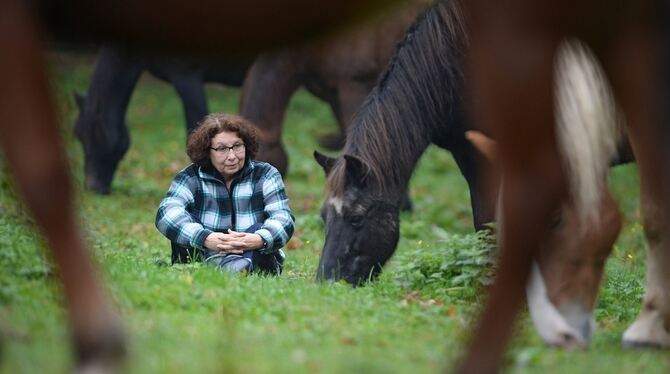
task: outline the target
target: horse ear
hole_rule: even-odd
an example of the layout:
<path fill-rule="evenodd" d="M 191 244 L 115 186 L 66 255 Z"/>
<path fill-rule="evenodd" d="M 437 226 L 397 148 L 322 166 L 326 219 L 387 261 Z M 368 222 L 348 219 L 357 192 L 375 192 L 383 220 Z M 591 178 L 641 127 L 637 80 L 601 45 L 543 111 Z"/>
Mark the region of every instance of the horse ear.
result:
<path fill-rule="evenodd" d="M 313 154 L 315 159 L 317 162 L 323 169 L 326 175 L 328 175 L 330 171 L 335 164 L 337 160 L 336 158 L 333 158 L 323 154 L 315 150 Z"/>
<path fill-rule="evenodd" d="M 471 130 L 465 132 L 465 136 L 480 153 L 482 153 L 491 164 L 496 165 L 498 158 L 498 151 L 497 142 L 480 132 Z"/>
<path fill-rule="evenodd" d="M 75 102 L 78 107 L 80 111 L 82 111 L 86 100 L 86 97 L 83 95 L 75 91 L 73 93 L 75 100 Z"/>
<path fill-rule="evenodd" d="M 360 185 L 364 185 L 369 174 L 369 166 L 363 161 L 356 156 L 348 155 L 343 155 L 346 163 L 346 169 L 347 181 L 351 181 Z"/>

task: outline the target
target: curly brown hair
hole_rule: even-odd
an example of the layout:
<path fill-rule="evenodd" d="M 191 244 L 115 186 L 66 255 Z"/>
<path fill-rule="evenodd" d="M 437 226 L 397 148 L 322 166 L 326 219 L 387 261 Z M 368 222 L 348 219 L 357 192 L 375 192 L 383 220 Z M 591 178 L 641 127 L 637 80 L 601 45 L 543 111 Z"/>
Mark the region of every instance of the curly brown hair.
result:
<path fill-rule="evenodd" d="M 231 132 L 235 133 L 244 141 L 246 158 L 248 160 L 253 159 L 257 152 L 259 147 L 255 127 L 251 122 L 240 116 L 223 113 L 213 113 L 204 117 L 199 123 L 197 128 L 189 135 L 187 147 L 187 154 L 194 164 L 205 167 L 211 166 L 210 153 L 211 139 L 222 132 Z"/>

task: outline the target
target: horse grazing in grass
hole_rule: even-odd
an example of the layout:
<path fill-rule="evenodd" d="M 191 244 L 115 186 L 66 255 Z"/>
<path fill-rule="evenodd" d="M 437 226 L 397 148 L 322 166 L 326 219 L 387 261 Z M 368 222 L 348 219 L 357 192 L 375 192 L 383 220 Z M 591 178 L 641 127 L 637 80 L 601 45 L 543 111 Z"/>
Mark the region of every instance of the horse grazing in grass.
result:
<path fill-rule="evenodd" d="M 527 297 L 530 314 L 540 336 L 549 345 L 563 347 L 584 347 L 588 345 L 595 328 L 593 313 L 606 259 L 612 250 L 621 226 L 621 220 L 617 205 L 607 187 L 607 173 L 610 162 L 617 153 L 617 144 L 621 135 L 622 119 L 617 118 L 616 106 L 604 74 L 591 52 L 578 41 L 563 42 L 557 53 L 555 71 L 558 147 L 569 185 L 569 192 L 552 216 L 552 222 L 533 262 L 531 276 L 527 286 Z M 465 135 L 495 165 L 500 158 L 496 143 L 480 133 L 471 131 Z M 504 200 L 506 188 L 503 180 L 499 197 Z M 505 227 L 504 219 L 497 218 L 498 229 Z"/>
<path fill-rule="evenodd" d="M 321 211 L 326 227 L 326 238 L 317 273 L 318 279 L 343 279 L 355 285 L 375 277 L 395 250 L 399 235 L 399 208 L 415 165 L 426 148 L 432 143 L 450 151 L 469 185 L 475 229 L 479 230 L 494 219 L 495 191 L 488 189 L 488 184 L 483 178 L 489 165 L 465 137 L 464 132 L 470 127 L 466 119 L 464 96 L 464 84 L 461 63 L 467 45 L 463 20 L 456 1 L 442 1 L 433 5 L 410 29 L 374 89 L 354 117 L 341 158 L 334 159 L 315 152 L 315 157 L 327 174 L 327 194 Z M 442 193 L 449 193 L 447 185 Z"/>
<path fill-rule="evenodd" d="M 336 160 L 317 153 L 315 157 L 327 174 L 327 196 L 321 209 L 326 228 L 326 240 L 317 272 L 317 278 L 343 279 L 356 284 L 375 276 L 394 252 L 398 238 L 398 200 L 406 187 L 419 157 L 431 142 L 451 151 L 469 186 L 475 230 L 480 230 L 493 220 L 497 188 L 491 188 L 495 175 L 490 165 L 463 135 L 472 126 L 466 113 L 466 91 L 463 76 L 463 57 L 467 50 L 466 32 L 458 1 L 442 1 L 436 3 L 410 29 L 377 86 L 360 109 L 353 121 L 342 158 Z M 617 151 L 610 161 L 615 164 L 631 161 L 627 144 L 623 141 L 617 144 Z"/>
<path fill-rule="evenodd" d="M 667 125 L 670 115 L 666 104 L 670 87 L 668 43 L 670 39 L 667 2 L 652 1 L 609 3 L 599 1 L 557 2 L 508 1 L 503 3 L 476 0 L 467 3 L 472 38 L 468 62 L 473 79 L 472 90 L 478 96 L 472 111 L 477 122 L 497 139 L 503 181 L 502 212 L 503 226 L 500 233 L 501 255 L 498 274 L 466 355 L 459 368 L 462 373 L 481 373 L 497 371 L 530 275 L 533 260 L 543 260 L 542 246 L 550 239 L 555 215 L 562 203 L 573 198 L 568 178 L 560 154 L 560 142 L 554 124 L 553 63 L 559 41 L 567 37 L 577 37 L 592 49 L 612 84 L 614 95 L 626 118 L 626 130 L 639 167 L 641 184 L 641 206 L 646 237 L 649 243 L 646 293 L 640 315 L 624 335 L 624 345 L 670 347 L 670 254 L 670 200 L 666 197 L 670 188 L 670 129 Z M 573 259 L 579 267 L 585 259 L 572 253 L 556 253 Z M 585 231 L 598 232 L 599 227 L 587 227 Z M 602 261 L 596 257 L 589 261 Z M 563 273 L 559 277 L 574 275 Z"/>
<path fill-rule="evenodd" d="M 41 30 L 46 29 L 56 38 L 93 41 L 109 40 L 141 46 L 205 53 L 215 56 L 235 52 L 257 53 L 273 45 L 290 43 L 331 30 L 336 26 L 361 18 L 365 13 L 388 5 L 388 1 L 320 1 L 289 0 L 280 2 L 266 2 L 259 8 L 257 3 L 205 1 L 198 3 L 169 0 L 136 2 L 80 2 L 75 0 L 52 2 L 26 2 L 18 0 L 0 1 L 0 117 L 0 141 L 8 167 L 15 179 L 17 189 L 45 239 L 62 282 L 71 330 L 77 370 L 83 372 L 108 372 L 120 362 L 125 346 L 120 324 L 102 288 L 87 250 L 75 209 L 67 159 L 60 138 L 42 53 Z M 222 14 L 236 15 L 226 18 L 222 33 Z M 156 18 L 155 9 L 161 9 L 161 16 Z M 249 19 L 255 19 L 254 27 L 249 27 Z"/>
<path fill-rule="evenodd" d="M 119 163 L 129 148 L 130 136 L 125 120 L 127 109 L 131 95 L 142 72 L 146 70 L 156 77 L 173 85 L 182 101 L 188 133 L 193 130 L 197 123 L 208 111 L 204 88 L 204 82 L 215 82 L 230 86 L 240 87 L 254 58 L 250 57 L 207 59 L 203 61 L 162 54 L 152 54 L 118 46 L 108 44 L 100 47 L 87 95 L 83 96 L 74 94 L 79 111 L 74 127 L 76 135 L 83 147 L 85 160 L 84 170 L 86 188 L 101 194 L 109 194 L 114 175 Z"/>
<path fill-rule="evenodd" d="M 261 130 L 259 159 L 273 163 L 283 175 L 287 172 L 288 160 L 281 142 L 284 112 L 293 93 L 301 86 L 330 105 L 342 131 L 346 131 L 350 118 L 372 88 L 391 55 L 396 42 L 402 38 L 406 28 L 426 4 L 426 0 L 414 0 L 407 5 L 389 12 L 375 23 L 363 25 L 323 40 L 278 49 L 260 54 L 257 58 L 246 55 L 237 56 L 232 55 L 201 60 L 162 54 L 154 54 L 106 44 L 100 48 L 87 96 L 75 96 L 80 112 L 75 124 L 75 132 L 84 149 L 86 188 L 102 194 L 108 194 L 118 165 L 130 146 L 130 137 L 125 121 L 125 115 L 131 94 L 141 73 L 146 70 L 156 77 L 172 84 L 182 100 L 188 134 L 208 111 L 203 82 L 213 82 L 235 87 L 242 87 L 240 109 L 241 114 L 256 124 Z M 341 147 L 339 136 L 325 139 L 324 145 L 333 148 Z"/>

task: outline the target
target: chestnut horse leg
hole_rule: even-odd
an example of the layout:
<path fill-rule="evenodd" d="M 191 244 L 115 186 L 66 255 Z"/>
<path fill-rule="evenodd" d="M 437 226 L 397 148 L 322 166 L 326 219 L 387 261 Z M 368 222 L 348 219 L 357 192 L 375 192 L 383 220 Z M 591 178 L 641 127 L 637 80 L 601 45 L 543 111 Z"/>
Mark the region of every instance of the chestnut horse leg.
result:
<path fill-rule="evenodd" d="M 668 196 L 670 189 L 670 135 L 670 116 L 667 107 L 670 88 L 667 68 L 669 62 L 662 60 L 656 45 L 657 40 L 648 28 L 638 26 L 628 33 L 615 52 L 611 69 L 614 77 L 613 82 L 618 89 L 619 99 L 626 113 L 629 125 L 628 134 L 638 163 L 641 185 L 641 206 L 645 235 L 648 241 L 647 264 L 647 285 L 641 312 L 635 322 L 628 328 L 623 337 L 623 346 L 648 346 L 670 348 L 670 270 L 670 200 Z M 660 76 L 665 86 L 658 86 Z"/>
<path fill-rule="evenodd" d="M 498 141 L 501 158 L 504 185 L 502 218 L 505 223 L 501 235 L 501 254 L 498 273 L 466 355 L 459 369 L 464 373 L 477 373 L 496 372 L 499 366 L 518 311 L 523 302 L 532 258 L 536 256 L 541 240 L 547 235 L 552 214 L 560 208 L 560 202 L 567 192 L 553 128 L 553 59 L 558 40 L 549 29 L 545 29 L 532 17 L 536 6 L 523 1 L 519 4 L 509 4 L 502 14 L 496 3 L 483 0 L 469 3 L 472 7 L 472 41 L 468 60 L 473 80 L 473 90 L 477 95 L 477 108 L 471 112 L 480 123 L 485 124 Z"/>
<path fill-rule="evenodd" d="M 59 275 L 63 285 L 79 366 L 94 365 L 116 361 L 123 353 L 123 343 L 122 332 L 96 276 L 94 267 L 88 255 L 73 206 L 73 199 L 66 155 L 59 140 L 58 127 L 54 120 L 56 116 L 49 96 L 49 88 L 45 74 L 46 69 L 42 60 L 42 47 L 29 11 L 24 2 L 7 0 L 0 3 L 0 99 L 0 144 L 4 150 L 8 166 L 15 178 L 17 187 L 41 232 L 44 236 L 59 271 Z"/>
<path fill-rule="evenodd" d="M 277 168 L 283 176 L 287 173 L 288 161 L 286 153 L 281 141 L 284 115 L 290 99 L 292 95 L 299 86 L 297 73 L 301 68 L 301 61 L 297 61 L 293 54 L 280 52 L 264 54 L 258 57 L 248 72 L 241 90 L 240 107 L 240 114 L 258 127 L 259 131 L 259 151 L 256 159 L 268 162 Z"/>

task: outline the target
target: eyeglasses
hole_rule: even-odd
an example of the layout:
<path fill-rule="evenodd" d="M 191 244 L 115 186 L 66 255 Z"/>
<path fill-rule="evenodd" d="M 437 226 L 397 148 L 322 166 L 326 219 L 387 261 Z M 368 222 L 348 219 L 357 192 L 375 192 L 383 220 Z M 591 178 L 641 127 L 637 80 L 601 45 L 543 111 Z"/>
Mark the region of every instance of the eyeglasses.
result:
<path fill-rule="evenodd" d="M 237 143 L 229 147 L 227 146 L 221 146 L 214 148 L 215 147 L 210 147 L 210 149 L 219 152 L 226 154 L 228 154 L 231 149 L 235 154 L 241 154 L 245 149 L 245 144 L 243 143 Z"/>

